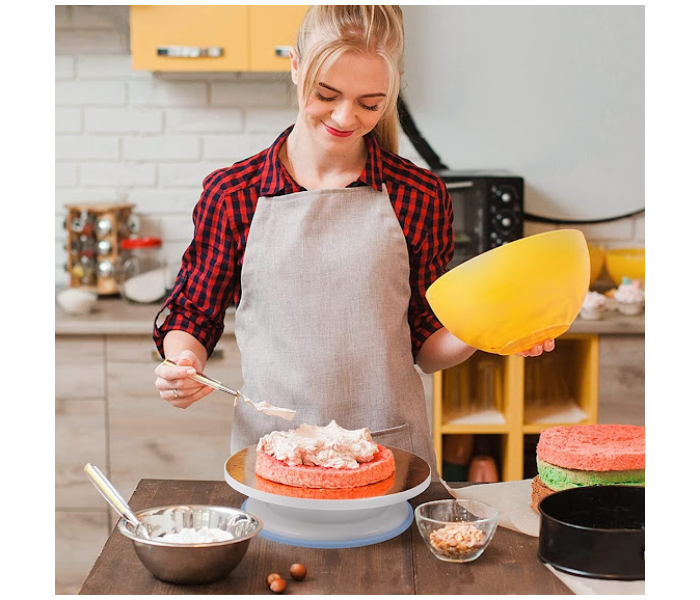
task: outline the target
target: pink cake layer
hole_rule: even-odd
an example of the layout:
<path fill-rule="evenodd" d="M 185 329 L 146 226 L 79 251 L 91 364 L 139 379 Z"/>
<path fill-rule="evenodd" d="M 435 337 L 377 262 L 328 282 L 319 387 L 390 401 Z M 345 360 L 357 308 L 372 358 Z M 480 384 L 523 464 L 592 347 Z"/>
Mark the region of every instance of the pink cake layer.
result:
<path fill-rule="evenodd" d="M 374 497 L 383 495 L 393 488 L 395 481 L 395 473 L 383 480 L 372 484 L 349 488 L 317 488 L 290 486 L 274 482 L 256 475 L 256 486 L 258 490 L 277 495 L 309 499 L 338 500 L 347 500 Z"/>
<path fill-rule="evenodd" d="M 569 469 L 589 471 L 621 471 L 645 468 L 645 428 L 641 426 L 610 424 L 593 424 L 555 427 L 544 430 L 540 435 L 537 447 L 537 456 L 548 463 Z"/>
<path fill-rule="evenodd" d="M 297 465 L 291 466 L 263 452 L 257 452 L 255 467 L 255 474 L 268 480 L 290 486 L 312 488 L 352 488 L 372 484 L 383 480 L 394 474 L 396 469 L 394 455 L 388 448 L 378 444 L 379 450 L 372 461 L 362 463 L 356 469 L 323 467 L 312 465 Z"/>

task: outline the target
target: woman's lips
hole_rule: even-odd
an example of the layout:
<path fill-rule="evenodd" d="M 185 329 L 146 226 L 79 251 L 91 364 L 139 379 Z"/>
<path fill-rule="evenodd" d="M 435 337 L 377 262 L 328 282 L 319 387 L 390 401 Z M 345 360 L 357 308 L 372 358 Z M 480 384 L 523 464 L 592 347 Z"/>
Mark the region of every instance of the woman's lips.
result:
<path fill-rule="evenodd" d="M 324 126 L 329 134 L 330 134 L 337 137 L 347 137 L 351 135 L 352 135 L 353 131 L 340 131 L 329 126 L 324 123 Z"/>

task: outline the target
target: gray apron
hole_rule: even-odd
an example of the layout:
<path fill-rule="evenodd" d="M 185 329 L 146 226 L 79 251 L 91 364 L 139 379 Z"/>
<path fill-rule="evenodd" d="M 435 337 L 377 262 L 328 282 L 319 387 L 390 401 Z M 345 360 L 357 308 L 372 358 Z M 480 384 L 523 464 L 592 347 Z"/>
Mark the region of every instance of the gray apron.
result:
<path fill-rule="evenodd" d="M 406 240 L 385 188 L 381 193 L 369 187 L 298 192 L 284 196 L 259 198 L 249 232 L 241 274 L 242 295 L 235 317 L 236 336 L 242 357 L 243 392 L 251 399 L 297 410 L 294 422 L 264 415 L 241 403 L 234 411 L 231 445 L 232 453 L 253 444 L 270 431 L 292 429 L 304 424 L 324 426 L 333 420 L 346 429 L 369 428 L 376 442 L 410 451 L 430 463 L 434 478 L 437 473 L 429 426 L 424 389 L 413 362 L 407 314 L 410 296 L 408 251 Z"/>

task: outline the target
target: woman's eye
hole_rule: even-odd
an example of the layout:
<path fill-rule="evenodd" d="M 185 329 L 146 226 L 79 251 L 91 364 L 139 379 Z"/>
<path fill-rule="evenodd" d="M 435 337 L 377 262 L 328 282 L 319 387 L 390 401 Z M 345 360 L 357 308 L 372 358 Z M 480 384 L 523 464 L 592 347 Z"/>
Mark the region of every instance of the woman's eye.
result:
<path fill-rule="evenodd" d="M 325 96 L 318 92 L 316 92 L 316 96 L 318 100 L 325 102 L 329 102 L 333 101 L 336 97 L 329 97 Z"/>
<path fill-rule="evenodd" d="M 338 96 L 326 96 L 316 90 L 315 95 L 318 100 L 324 102 L 332 102 L 336 100 Z M 359 106 L 364 109 L 370 111 L 378 111 L 381 107 L 379 103 L 374 105 L 368 105 L 358 101 Z"/>

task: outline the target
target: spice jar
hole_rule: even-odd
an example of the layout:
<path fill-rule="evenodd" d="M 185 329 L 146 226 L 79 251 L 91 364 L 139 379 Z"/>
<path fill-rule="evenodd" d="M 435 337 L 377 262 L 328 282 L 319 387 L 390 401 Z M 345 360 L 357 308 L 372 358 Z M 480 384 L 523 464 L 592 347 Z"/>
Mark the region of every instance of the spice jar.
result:
<path fill-rule="evenodd" d="M 120 244 L 120 256 L 116 268 L 115 277 L 121 296 L 128 301 L 139 303 L 153 303 L 163 300 L 167 291 L 167 272 L 162 253 L 162 239 L 154 237 L 135 237 L 122 240 Z"/>

